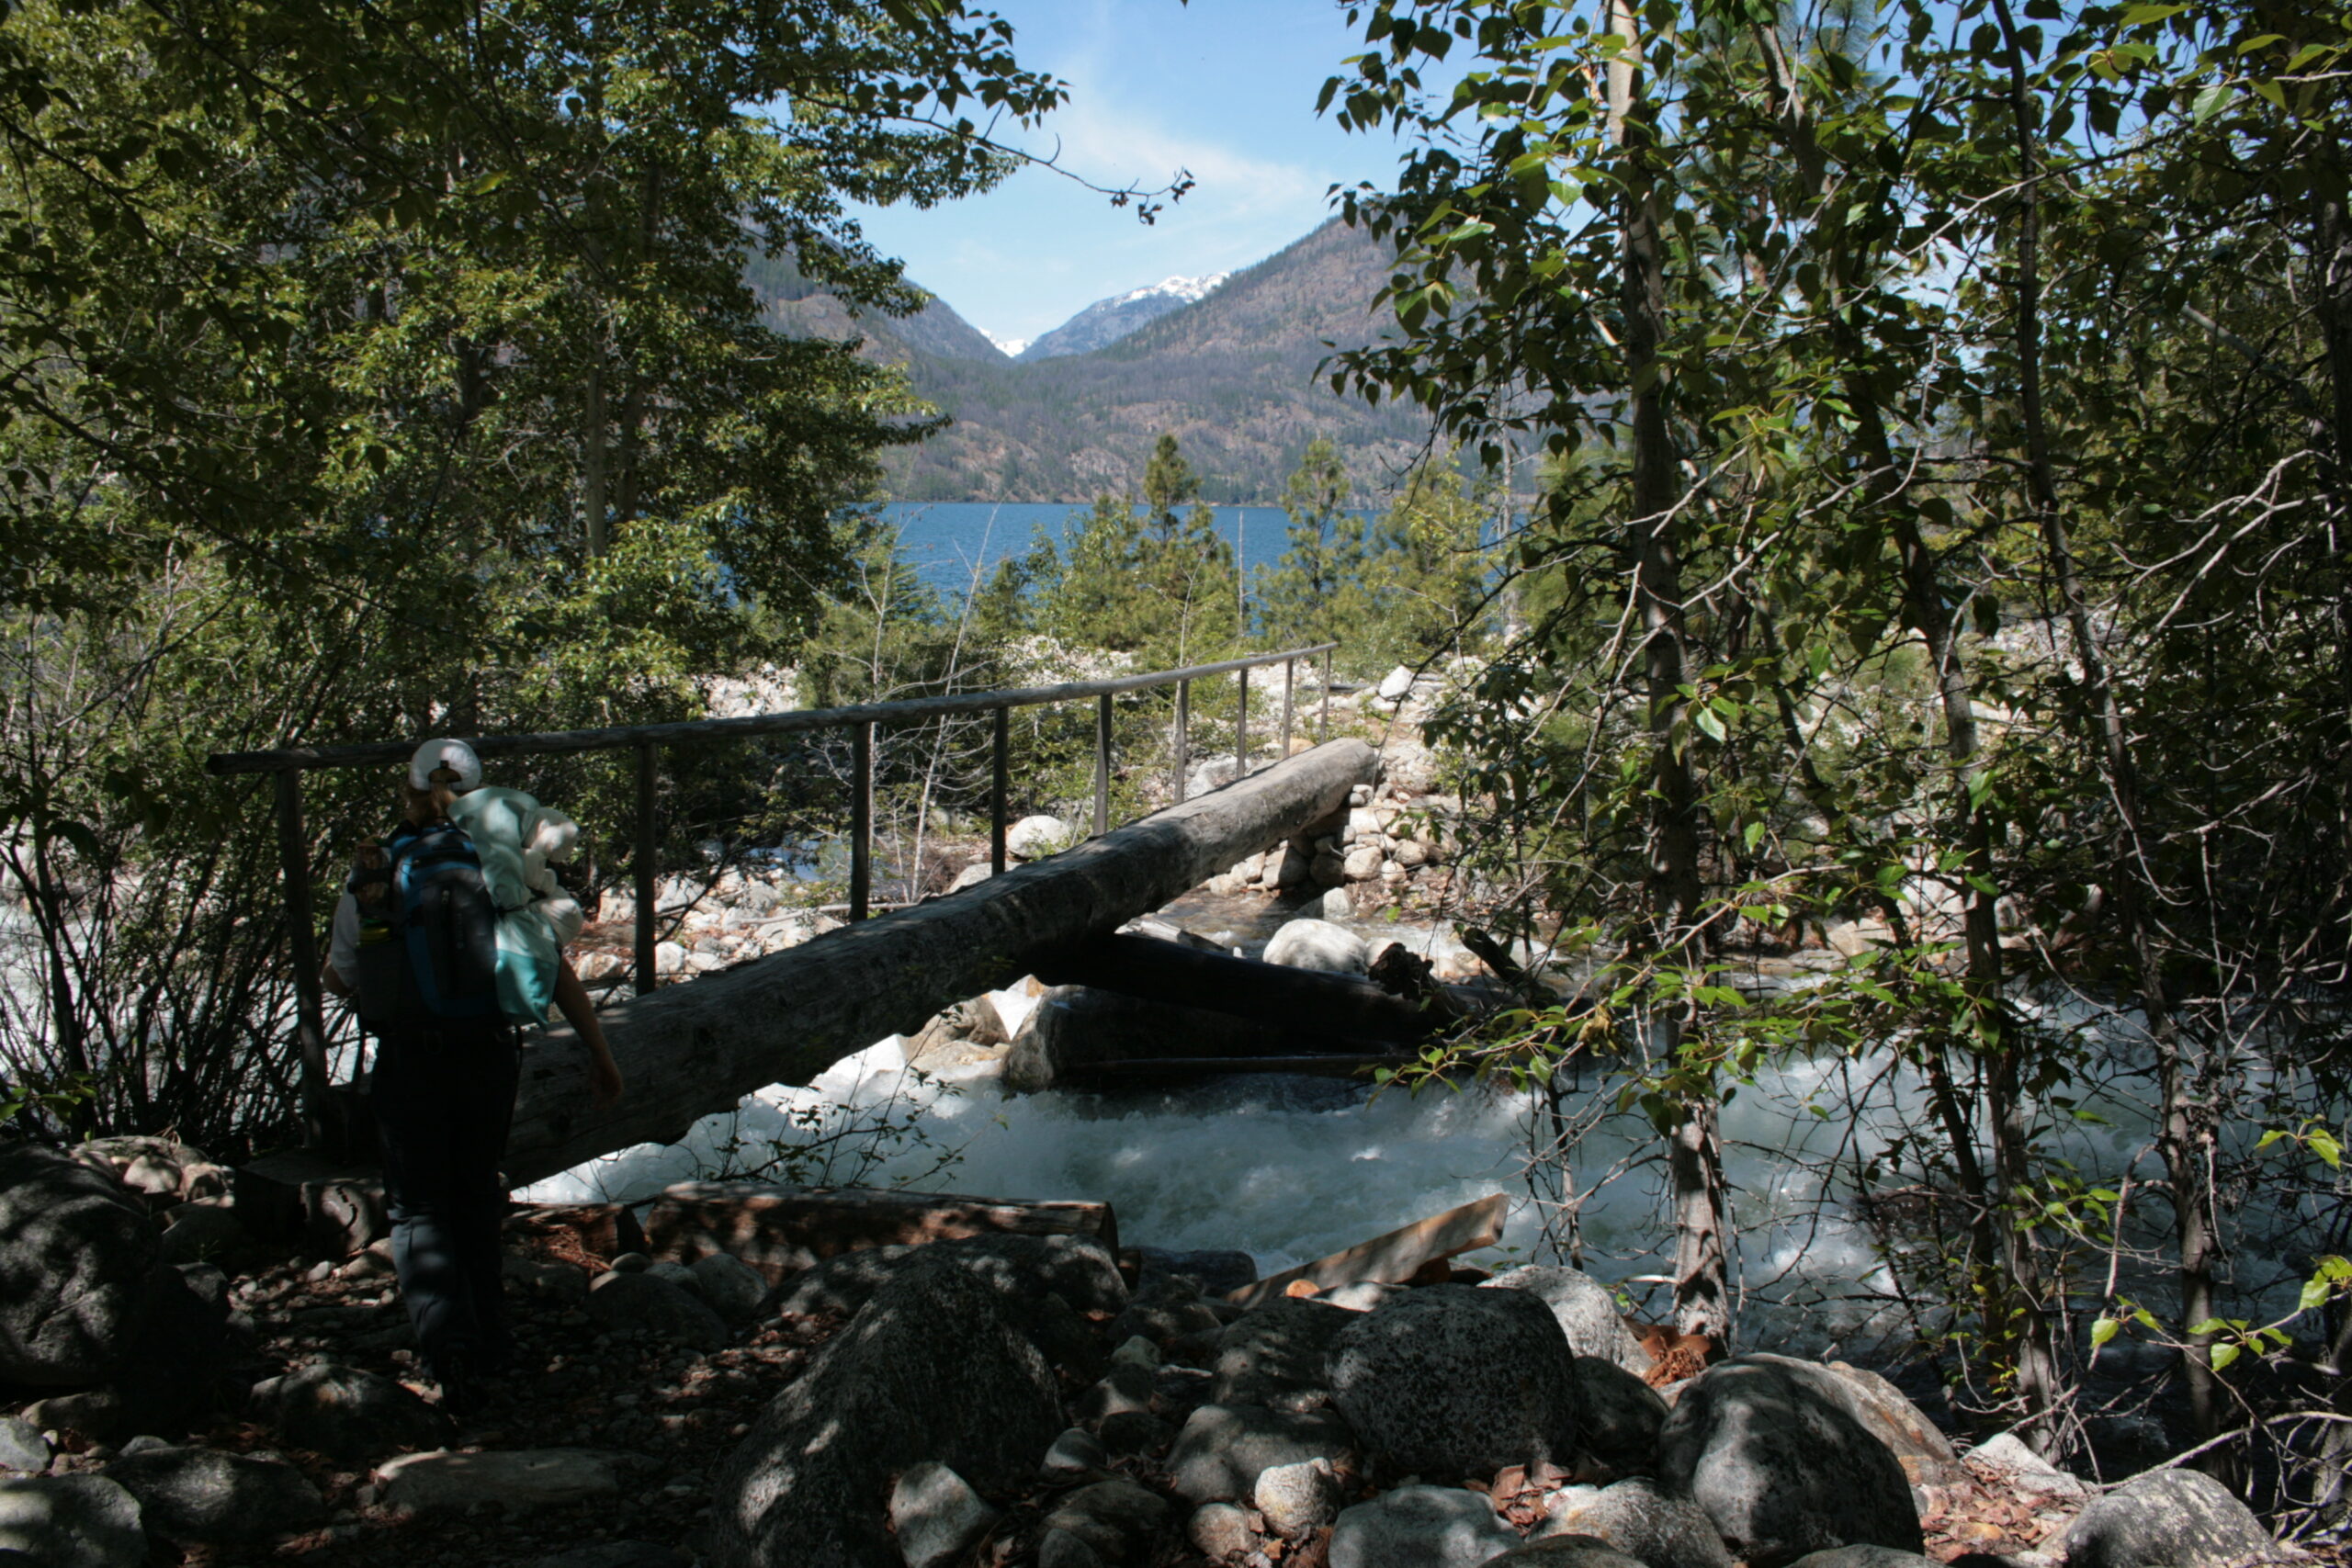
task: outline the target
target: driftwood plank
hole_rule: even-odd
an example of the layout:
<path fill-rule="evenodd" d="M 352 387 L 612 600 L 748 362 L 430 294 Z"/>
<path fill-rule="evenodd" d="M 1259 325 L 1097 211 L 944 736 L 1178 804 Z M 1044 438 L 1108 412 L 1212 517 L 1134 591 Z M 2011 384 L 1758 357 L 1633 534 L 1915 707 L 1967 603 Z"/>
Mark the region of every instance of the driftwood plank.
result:
<path fill-rule="evenodd" d="M 619 1105 L 597 1111 L 588 1103 L 586 1053 L 568 1029 L 556 1029 L 526 1051 L 504 1168 L 521 1185 L 640 1142 L 675 1142 L 698 1117 L 731 1109 L 744 1094 L 774 1082 L 806 1083 L 833 1063 L 894 1033 L 911 1033 L 943 1007 L 1005 986 L 1032 970 L 1039 956 L 1109 932 L 1342 807 L 1352 786 L 1372 778 L 1377 754 L 1361 740 L 1335 740 L 1047 859 L 1014 869 L 958 894 L 837 930 L 792 949 L 633 999 L 604 1014 L 605 1032 L 628 1088 Z"/>
<path fill-rule="evenodd" d="M 1108 1202 L 1030 1201 L 868 1189 L 796 1189 L 751 1182 L 673 1184 L 650 1208 L 644 1221 L 648 1249 L 655 1258 L 688 1264 L 717 1252 L 729 1252 L 763 1273 L 772 1284 L 834 1255 L 889 1245 L 912 1245 L 991 1235 L 1086 1235 L 1097 1237 L 1115 1256 L 1119 1245 L 1114 1213 Z"/>
<path fill-rule="evenodd" d="M 1359 1281 L 1402 1283 L 1426 1264 L 1499 1242 L 1510 1201 L 1506 1194 L 1497 1193 L 1383 1235 L 1330 1256 L 1281 1272 L 1228 1293 L 1226 1300 L 1251 1308 L 1283 1295 L 1294 1281 L 1306 1280 L 1324 1292 Z"/>

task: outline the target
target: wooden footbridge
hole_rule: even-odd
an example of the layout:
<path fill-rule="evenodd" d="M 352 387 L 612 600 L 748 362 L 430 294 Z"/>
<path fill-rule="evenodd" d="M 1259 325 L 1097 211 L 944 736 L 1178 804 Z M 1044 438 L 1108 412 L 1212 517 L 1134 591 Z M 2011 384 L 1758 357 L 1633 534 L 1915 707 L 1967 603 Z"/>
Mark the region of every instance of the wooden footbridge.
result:
<path fill-rule="evenodd" d="M 1329 740 L 1290 756 L 1298 663 L 1323 657 L 1321 732 L 1329 737 L 1329 644 L 1112 680 L 672 724 L 472 739 L 483 759 L 631 748 L 637 757 L 636 960 L 642 993 L 601 1015 L 628 1090 L 619 1105 L 598 1111 L 589 1105 L 586 1051 L 569 1029 L 552 1029 L 527 1046 L 506 1168 L 518 1186 L 639 1142 L 675 1142 L 697 1118 L 733 1108 L 744 1094 L 775 1082 L 806 1083 L 835 1062 L 894 1033 L 910 1033 L 945 1007 L 1040 971 L 1159 999 L 1248 1013 L 1312 1014 L 1335 1032 L 1393 1043 L 1420 1037 L 1428 1026 L 1414 1009 L 1363 981 L 1284 970 L 1111 933 L 1241 860 L 1345 812 L 1352 787 L 1373 781 L 1377 753 L 1359 739 Z M 653 989 L 656 886 L 652 804 L 662 747 L 839 728 L 853 733 L 851 922 L 803 944 L 684 983 Z M 992 876 L 961 892 L 868 919 L 874 728 L 979 711 L 994 715 Z M 214 756 L 215 774 L 274 773 L 300 1021 L 304 1111 L 312 1147 L 328 1156 L 344 1145 L 351 1089 L 331 1083 L 310 845 L 302 827 L 300 774 L 310 768 L 388 767 L 406 761 L 414 741 Z M 1005 840 L 1009 788 L 1008 716 L 1014 707 L 1091 700 L 1097 704 L 1093 838 L 1047 859 L 1008 869 Z M 1173 685 L 1175 805 L 1114 829 L 1109 822 L 1113 700 L 1120 694 Z M 1242 689 L 1236 781 L 1199 798 L 1184 799 L 1191 684 L 1234 674 Z M 1248 738 L 1249 671 L 1278 664 L 1284 669 L 1277 761 L 1251 772 Z"/>

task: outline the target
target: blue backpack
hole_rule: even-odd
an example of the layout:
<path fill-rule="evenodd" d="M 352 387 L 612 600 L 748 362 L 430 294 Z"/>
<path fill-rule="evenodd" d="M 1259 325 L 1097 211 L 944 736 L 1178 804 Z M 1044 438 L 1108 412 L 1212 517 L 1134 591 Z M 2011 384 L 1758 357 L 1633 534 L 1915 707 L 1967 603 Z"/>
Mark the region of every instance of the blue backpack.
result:
<path fill-rule="evenodd" d="M 368 884 L 382 883 L 388 892 L 375 919 L 363 918 L 355 998 L 361 1020 L 373 1026 L 421 1021 L 503 1021 L 497 986 L 499 912 L 487 886 L 477 852 L 465 832 L 444 819 L 396 836 L 388 845 L 388 865 L 355 876 L 348 886 L 356 895 Z"/>

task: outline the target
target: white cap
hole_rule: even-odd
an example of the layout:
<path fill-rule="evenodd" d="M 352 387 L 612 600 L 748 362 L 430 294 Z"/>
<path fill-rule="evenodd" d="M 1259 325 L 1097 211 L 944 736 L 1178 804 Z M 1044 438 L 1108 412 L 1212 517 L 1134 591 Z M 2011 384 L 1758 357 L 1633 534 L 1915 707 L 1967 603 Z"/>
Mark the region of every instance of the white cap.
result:
<path fill-rule="evenodd" d="M 480 786 L 482 777 L 481 762 L 470 746 L 459 739 L 430 739 L 422 744 L 413 754 L 408 767 L 408 783 L 418 792 L 432 788 L 432 773 L 438 768 L 447 768 L 458 775 L 452 785 L 453 793 L 463 794 Z"/>

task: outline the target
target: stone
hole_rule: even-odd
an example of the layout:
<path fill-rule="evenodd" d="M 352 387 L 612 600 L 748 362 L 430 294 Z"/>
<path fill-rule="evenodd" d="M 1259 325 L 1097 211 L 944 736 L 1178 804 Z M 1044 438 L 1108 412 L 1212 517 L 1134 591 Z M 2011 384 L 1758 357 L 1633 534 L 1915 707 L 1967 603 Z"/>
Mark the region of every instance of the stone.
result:
<path fill-rule="evenodd" d="M 987 1503 L 952 1468 L 933 1461 L 922 1461 L 904 1471 L 893 1487 L 888 1512 L 895 1539 L 908 1568 L 935 1568 L 961 1558 L 1001 1517 L 999 1511 Z"/>
<path fill-rule="evenodd" d="M 1798 1560 L 1791 1568 L 1943 1568 L 1938 1560 L 1879 1546 L 1863 1544 L 1849 1546 L 1812 1553 Z"/>
<path fill-rule="evenodd" d="M 1380 699 L 1389 702 L 1399 702 L 1411 692 L 1415 677 L 1411 670 L 1401 665 L 1392 669 L 1378 683 L 1376 694 Z"/>
<path fill-rule="evenodd" d="M 1427 848 L 1418 840 L 1409 838 L 1399 841 L 1391 857 L 1395 864 L 1408 871 L 1418 869 L 1427 863 L 1430 858 Z"/>
<path fill-rule="evenodd" d="M 78 1473 L 60 1476 L 0 1477 L 0 1563 L 23 1563 L 28 1568 L 144 1568 L 149 1555 L 138 1501 L 119 1483 L 101 1475 Z"/>
<path fill-rule="evenodd" d="M 1264 962 L 1305 970 L 1361 976 L 1364 974 L 1370 954 L 1363 937 L 1324 919 L 1294 919 L 1281 927 L 1268 942 L 1263 954 Z"/>
<path fill-rule="evenodd" d="M 1112 1460 L 1107 1449 L 1094 1435 L 1072 1427 L 1061 1433 L 1049 1446 L 1041 1463 L 1041 1472 L 1050 1476 L 1067 1477 L 1107 1469 Z"/>
<path fill-rule="evenodd" d="M 1151 1369 L 1126 1364 L 1114 1366 L 1107 1374 L 1080 1396 L 1071 1412 L 1082 1426 L 1098 1427 L 1105 1417 L 1121 1413 L 1150 1410 L 1156 1382 Z"/>
<path fill-rule="evenodd" d="M 959 873 L 946 891 L 950 895 L 962 892 L 978 886 L 989 879 L 992 874 L 992 868 L 989 862 L 983 861 L 967 866 Z"/>
<path fill-rule="evenodd" d="M 1403 1292 L 1347 1324 L 1333 1344 L 1330 1360 L 1334 1403 L 1366 1449 L 1400 1472 L 1448 1479 L 1488 1474 L 1504 1466 L 1572 1462 L 1579 1435 L 1573 1355 L 1545 1303 L 1524 1292 L 1442 1283 Z"/>
<path fill-rule="evenodd" d="M 1770 1359 L 1784 1364 L 1791 1375 L 1809 1380 L 1838 1403 L 1890 1449 L 1914 1484 L 1946 1486 L 1963 1484 L 1972 1479 L 1948 1438 L 1891 1382 L 1879 1373 L 1841 1362 L 1821 1364 L 1773 1356 Z"/>
<path fill-rule="evenodd" d="M 632 1250 L 619 1254 L 612 1258 L 610 1263 L 610 1271 L 622 1274 L 643 1273 L 651 1269 L 652 1259 L 643 1252 Z"/>
<path fill-rule="evenodd" d="M 526 1568 L 685 1568 L 687 1560 L 672 1547 L 645 1541 L 625 1540 L 600 1542 L 543 1556 L 532 1561 Z"/>
<path fill-rule="evenodd" d="M 1666 1402 L 1647 1383 L 1611 1360 L 1596 1356 L 1577 1356 L 1574 1362 L 1582 1450 L 1619 1475 L 1648 1473 L 1655 1465 L 1659 1434 L 1669 1412 Z"/>
<path fill-rule="evenodd" d="M 1352 1436 L 1344 1423 L 1329 1412 L 1287 1413 L 1257 1406 L 1205 1404 L 1193 1412 L 1181 1430 L 1166 1464 L 1174 1492 L 1193 1504 L 1249 1497 L 1266 1469 L 1320 1459 L 1336 1463 L 1354 1447 Z"/>
<path fill-rule="evenodd" d="M 1103 1564 L 1142 1564 L 1150 1560 L 1152 1544 L 1166 1517 L 1170 1503 L 1128 1479 L 1117 1477 L 1093 1483 L 1062 1497 L 1042 1522 L 1047 1538 L 1058 1531 L 1079 1539 Z M 1039 1568 L 1045 1568 L 1045 1556 L 1041 1550 Z"/>
<path fill-rule="evenodd" d="M 21 1143 L 0 1148 L 0 1380 L 40 1390 L 83 1387 L 106 1380 L 122 1361 L 159 1258 L 159 1239 L 143 1204 L 112 1177 L 83 1161 L 36 1144 Z"/>
<path fill-rule="evenodd" d="M 1342 861 L 1342 875 L 1348 883 L 1362 883 L 1378 878 L 1385 860 L 1385 851 L 1374 842 L 1355 846 L 1348 851 Z"/>
<path fill-rule="evenodd" d="M 655 951 L 655 970 L 657 976 L 671 976 L 684 973 L 690 966 L 690 954 L 684 945 L 674 940 L 658 942 Z"/>
<path fill-rule="evenodd" d="M 704 1302 L 729 1325 L 739 1326 L 753 1320 L 769 1287 L 765 1277 L 732 1254 L 716 1253 L 702 1258 L 690 1267 Z"/>
<path fill-rule="evenodd" d="M 1257 1539 L 1243 1510 L 1230 1503 L 1217 1502 L 1202 1506 L 1190 1516 L 1186 1529 L 1187 1540 L 1214 1563 L 1241 1556 L 1253 1549 Z"/>
<path fill-rule="evenodd" d="M 1352 899 L 1346 886 L 1332 886 L 1319 896 L 1311 907 L 1323 920 L 1335 921 L 1353 917 L 1354 912 Z M 1344 875 L 1344 862 L 1340 868 Z"/>
<path fill-rule="evenodd" d="M 1056 816 L 1038 814 L 1021 818 L 1008 829 L 1006 841 L 1008 854 L 1016 859 L 1030 861 L 1044 858 L 1069 845 L 1077 836 L 1069 825 Z"/>
<path fill-rule="evenodd" d="M 1132 1336 L 1114 1349 L 1111 1359 L 1113 1367 L 1132 1366 L 1152 1371 L 1158 1369 L 1163 1361 L 1158 1346 L 1143 1336 Z"/>
<path fill-rule="evenodd" d="M 1328 1460 L 1319 1460 L 1272 1467 L 1261 1472 L 1252 1490 L 1251 1502 L 1273 1532 L 1288 1540 L 1302 1540 L 1334 1521 L 1344 1498 L 1344 1487 L 1333 1465 Z"/>
<path fill-rule="evenodd" d="M 1605 1487 L 1570 1487 L 1546 1498 L 1547 1522 L 1537 1530 L 1540 1535 L 1578 1535 L 1597 1539 L 1650 1568 L 1732 1568 L 1733 1561 L 1707 1514 L 1689 1499 L 1666 1496 L 1647 1479 L 1627 1479 Z"/>
<path fill-rule="evenodd" d="M 120 1396 L 122 1418 L 135 1429 L 179 1431 L 209 1415 L 243 1353 L 232 1326 L 228 1280 L 222 1271 L 208 1263 L 156 1265 L 146 1280 L 136 1323 L 122 1350 L 111 1386 Z"/>
<path fill-rule="evenodd" d="M 1251 1254 L 1235 1248 L 1179 1251 L 1146 1247 L 1136 1248 L 1139 1286 L 1148 1285 L 1159 1277 L 1170 1275 L 1187 1279 L 1204 1295 L 1220 1296 L 1255 1281 L 1259 1273 Z"/>
<path fill-rule="evenodd" d="M 585 1306 L 590 1318 L 607 1332 L 642 1332 L 666 1341 L 707 1352 L 724 1348 L 732 1338 L 725 1321 L 707 1304 L 675 1284 L 650 1270 L 640 1273 L 608 1272 L 592 1282 Z"/>
<path fill-rule="evenodd" d="M 396 1515 L 418 1516 L 461 1511 L 479 1502 L 495 1502 L 511 1510 L 572 1505 L 619 1494 L 621 1474 L 614 1456 L 579 1448 L 462 1452 L 438 1451 L 403 1455 L 379 1467 L 373 1474 L 379 1506 Z"/>
<path fill-rule="evenodd" d="M 1035 1092 L 1082 1074 L 1089 1068 L 1117 1062 L 1171 1057 L 1237 1057 L 1283 1054 L 1290 1037 L 1279 1028 L 1232 1014 L 1140 999 L 1087 987 L 1052 987 L 1029 1016 L 1006 1054 L 1003 1073 L 1005 1086 L 1018 1092 Z"/>
<path fill-rule="evenodd" d="M 355 1465 L 391 1450 L 437 1448 L 456 1436 L 447 1417 L 399 1382 L 369 1371 L 321 1362 L 255 1386 L 255 1402 L 271 1416 L 285 1443 Z"/>
<path fill-rule="evenodd" d="M 1347 880 L 1345 857 L 1336 850 L 1318 847 L 1311 862 L 1310 874 L 1315 885 L 1329 889 L 1337 887 Z"/>
<path fill-rule="evenodd" d="M 507 1253 L 501 1258 L 502 1277 L 518 1286 L 528 1297 L 574 1307 L 586 1301 L 590 1280 L 587 1271 L 580 1266 L 564 1261 L 541 1259 Z"/>
<path fill-rule="evenodd" d="M 1224 1325 L 1190 1280 L 1175 1276 L 1166 1276 L 1137 1292 L 1109 1330 L 1114 1341 L 1140 1336 L 1162 1346 L 1189 1334 L 1218 1333 Z"/>
<path fill-rule="evenodd" d="M 1277 859 L 1263 875 L 1262 885 L 1271 885 L 1286 892 L 1306 886 L 1312 879 L 1313 852 L 1293 845 L 1284 845 Z"/>
<path fill-rule="evenodd" d="M 2041 1457 L 2013 1433 L 2003 1433 L 1968 1450 L 1962 1459 L 1972 1470 L 1989 1473 L 2010 1490 L 2033 1496 L 2073 1498 L 2086 1496 L 2091 1489 L 2080 1480 Z"/>
<path fill-rule="evenodd" d="M 1054 1374 L 1037 1349 L 1016 1327 L 1009 1302 L 973 1269 L 943 1256 L 920 1257 L 891 1275 L 769 1406 L 718 1472 L 702 1552 L 713 1568 L 820 1568 L 895 1564 L 898 1555 L 885 1530 L 885 1500 L 891 1477 L 923 1459 L 945 1464 L 980 1491 L 1011 1491 L 1028 1482 L 1062 1422 Z M 949 1243 L 919 1250 L 936 1255 Z"/>
<path fill-rule="evenodd" d="M 1166 1452 L 1175 1435 L 1174 1428 L 1148 1410 L 1116 1411 L 1102 1418 L 1095 1431 L 1105 1450 L 1114 1459 L 1146 1457 Z"/>
<path fill-rule="evenodd" d="M 1487 1561 L 1491 1563 L 1510 1564 L 1517 1568 L 1649 1568 L 1646 1564 L 1590 1536 L 1563 1534 L 1528 1540 Z"/>
<path fill-rule="evenodd" d="M 107 1467 L 106 1474 L 138 1498 L 145 1528 L 151 1533 L 182 1544 L 228 1544 L 260 1540 L 316 1529 L 327 1521 L 327 1508 L 318 1490 L 300 1471 L 283 1461 L 227 1453 L 202 1448 L 163 1445 L 136 1454 L 129 1450 Z"/>
<path fill-rule="evenodd" d="M 126 1419 L 122 1399 L 112 1389 L 95 1389 L 45 1398 L 24 1410 L 24 1420 L 40 1431 L 74 1431 L 96 1441 L 110 1441 L 120 1435 Z"/>
<path fill-rule="evenodd" d="M 1487 1495 L 1465 1489 L 1419 1484 L 1401 1487 L 1340 1511 L 1328 1547 L 1328 1568 L 1476 1568 L 1521 1542 L 1517 1532 L 1498 1515 Z"/>
<path fill-rule="evenodd" d="M 2277 1555 L 2278 1546 L 2248 1507 L 2216 1479 L 2194 1470 L 2179 1468 L 2144 1472 L 2086 1506 L 2067 1531 L 2063 1544 L 2065 1568 L 2216 1568 L 2234 1561 Z"/>
<path fill-rule="evenodd" d="M 1654 1362 L 1622 1318 L 1616 1298 L 1607 1286 L 1575 1269 L 1555 1266 L 1521 1265 L 1493 1275 L 1481 1288 L 1514 1290 L 1529 1293 L 1544 1302 L 1577 1355 L 1604 1358 L 1639 1378 L 1649 1371 Z"/>
<path fill-rule="evenodd" d="M 658 1260 L 643 1271 L 648 1277 L 662 1280 L 685 1292 L 698 1300 L 702 1300 L 700 1283 L 689 1268 L 674 1261 Z"/>
<path fill-rule="evenodd" d="M 50 1461 L 51 1450 L 40 1429 L 17 1416 L 0 1416 L 0 1471 L 31 1473 L 42 1472 Z"/>
<path fill-rule="evenodd" d="M 1256 1310 L 1221 1330 L 1214 1362 L 1210 1402 L 1218 1404 L 1251 1404 L 1296 1410 L 1329 1404 L 1330 1385 L 1329 1355 L 1340 1334 L 1355 1319 L 1350 1313 L 1317 1299 L 1283 1297 Z"/>
<path fill-rule="evenodd" d="M 1801 1556 L 1842 1545 L 1871 1544 L 1917 1553 L 1925 1545 L 1910 1484 L 1894 1455 L 1815 1379 L 1791 1373 L 1783 1358 L 1742 1358 L 1719 1363 L 1684 1385 L 1660 1435 L 1657 1476 L 1661 1492 L 1698 1502 L 1733 1553 L 1756 1568 L 1782 1568 Z"/>
<path fill-rule="evenodd" d="M 197 1262 L 221 1257 L 245 1243 L 247 1237 L 232 1206 L 225 1201 L 208 1199 L 184 1202 L 170 1210 L 164 1219 L 159 1247 L 161 1260 L 174 1264 Z"/>

